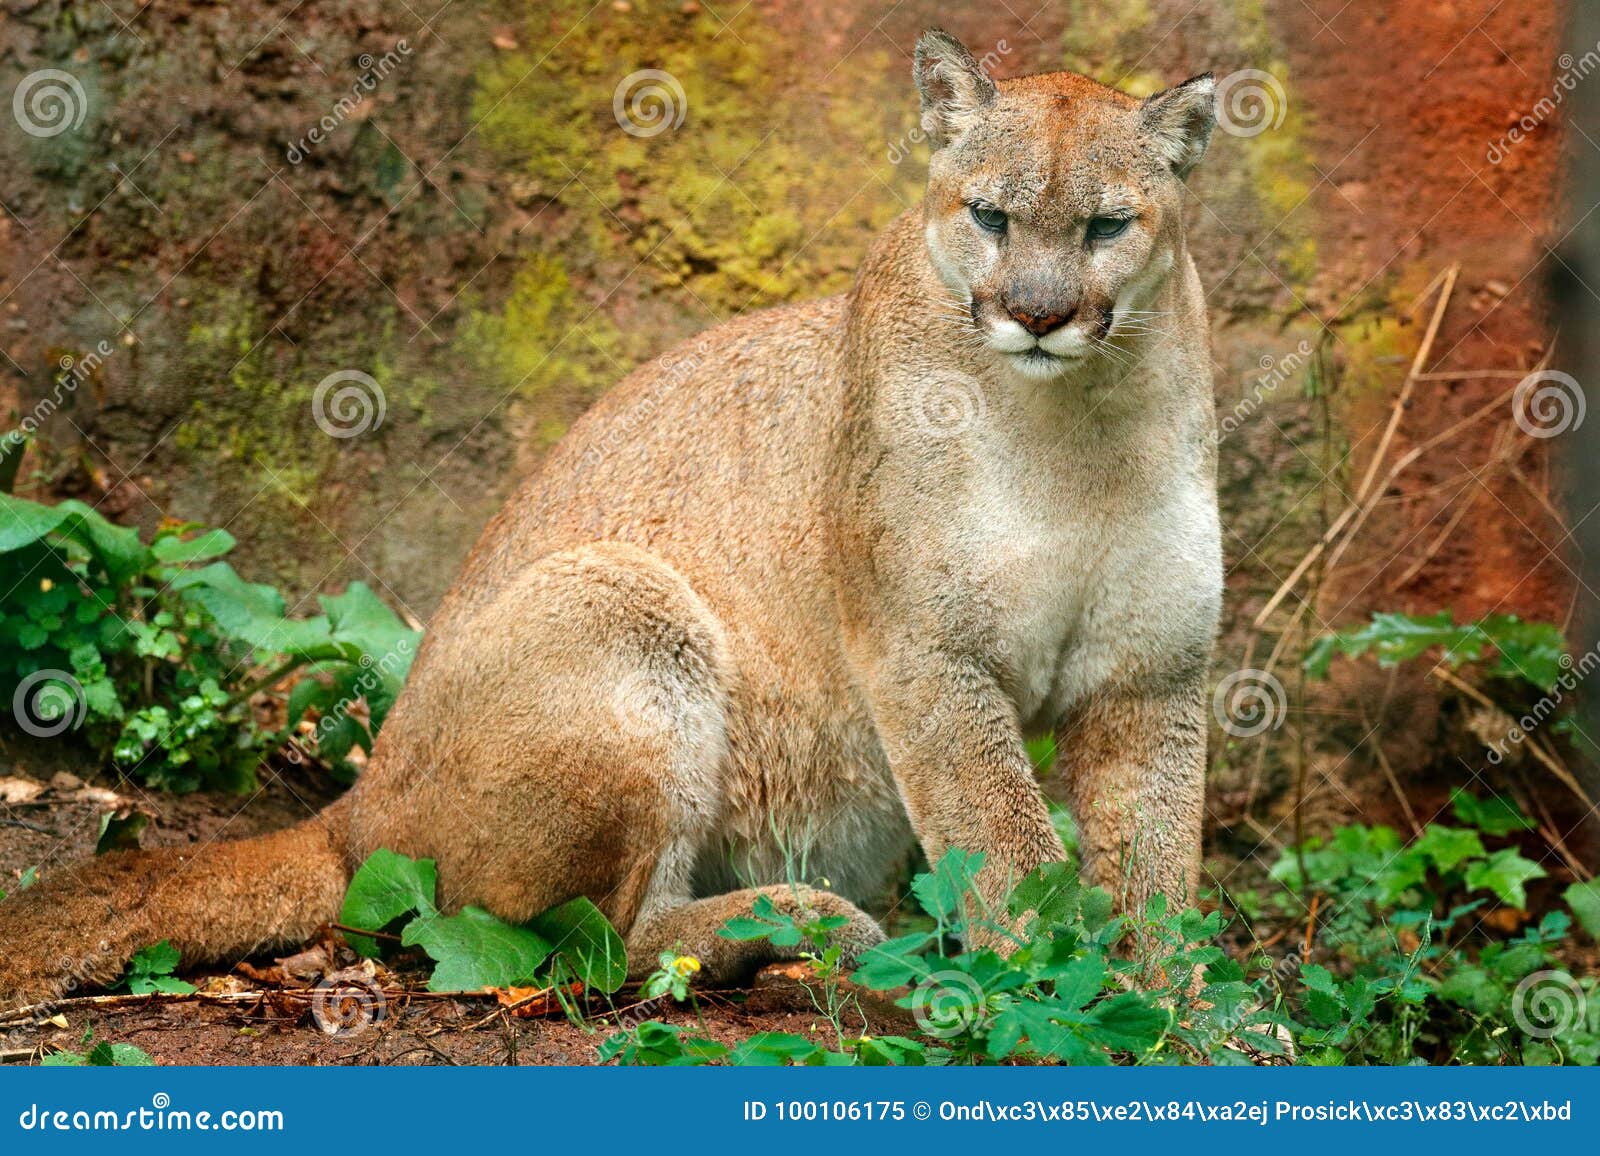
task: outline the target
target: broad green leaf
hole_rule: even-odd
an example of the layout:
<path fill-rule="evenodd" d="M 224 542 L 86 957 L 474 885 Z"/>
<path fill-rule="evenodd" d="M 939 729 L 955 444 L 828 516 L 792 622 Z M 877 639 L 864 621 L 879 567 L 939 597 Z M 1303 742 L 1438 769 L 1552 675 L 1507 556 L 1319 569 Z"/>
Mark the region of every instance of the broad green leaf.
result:
<path fill-rule="evenodd" d="M 1496 837 L 1508 835 L 1516 831 L 1532 829 L 1537 825 L 1535 820 L 1525 815 L 1515 803 L 1503 796 L 1493 795 L 1481 800 L 1469 792 L 1458 788 L 1452 791 L 1451 800 L 1454 813 L 1463 823 Z"/>
<path fill-rule="evenodd" d="M 1471 864 L 1465 875 L 1465 881 L 1469 888 L 1490 890 L 1506 904 L 1519 908 L 1526 908 L 1527 900 L 1524 885 L 1527 880 L 1545 877 L 1548 873 L 1536 863 L 1521 856 L 1515 848 L 1508 848 L 1497 852 L 1486 860 Z"/>
<path fill-rule="evenodd" d="M 1485 850 L 1476 831 L 1429 824 L 1414 848 L 1426 855 L 1440 872 L 1449 871 L 1467 859 L 1485 855 Z"/>
<path fill-rule="evenodd" d="M 1594 939 L 1600 940 L 1600 879 L 1592 879 L 1586 882 L 1576 882 L 1567 887 L 1563 893 L 1563 898 L 1572 911 L 1580 926 Z"/>
<path fill-rule="evenodd" d="M 964 917 L 963 910 L 964 901 L 975 888 L 975 878 L 983 866 L 986 857 L 981 853 L 969 853 L 952 848 L 943 855 L 930 872 L 918 875 L 912 882 L 912 891 L 925 911 L 944 922 L 960 921 Z"/>
<path fill-rule="evenodd" d="M 1306 651 L 1302 664 L 1312 677 L 1324 677 L 1335 651 L 1353 659 L 1371 651 L 1383 666 L 1414 659 L 1436 648 L 1442 649 L 1442 658 L 1453 666 L 1483 660 L 1490 649 L 1496 653 L 1489 671 L 1493 676 L 1526 681 L 1548 692 L 1563 672 L 1561 659 L 1566 647 L 1560 628 L 1550 623 L 1524 622 L 1512 615 L 1494 614 L 1469 624 L 1456 624 L 1449 610 L 1432 615 L 1420 616 L 1389 612 L 1375 612 L 1368 624 L 1319 637 Z"/>
<path fill-rule="evenodd" d="M 605 993 L 615 992 L 627 979 L 627 957 L 622 939 L 602 912 L 586 897 L 578 897 L 535 918 L 529 925 L 532 930 L 550 942 L 556 954 L 566 959 L 579 978 L 589 987 Z"/>
<path fill-rule="evenodd" d="M 1085 1016 L 1085 1022 L 1089 1029 L 1089 1038 L 1102 1046 L 1121 1051 L 1140 1053 L 1152 1047 L 1160 1040 L 1170 1021 L 1168 1012 L 1150 1005 L 1141 993 L 1125 992 L 1110 997 L 1093 1006 Z"/>
<path fill-rule="evenodd" d="M 346 926 L 378 932 L 398 917 L 415 912 L 426 916 L 435 914 L 436 868 L 432 859 L 415 860 L 380 847 L 358 868 L 348 887 L 339 920 Z M 358 953 L 370 957 L 378 955 L 378 944 L 369 937 L 346 933 L 346 938 Z"/>
<path fill-rule="evenodd" d="M 435 991 L 474 991 L 486 988 L 526 984 L 535 978 L 538 968 L 550 955 L 553 947 L 547 939 L 531 929 L 506 924 L 488 912 L 470 905 L 454 916 L 424 915 L 409 923 L 402 933 L 402 944 L 422 947 L 437 965 L 427 987 Z"/>
<path fill-rule="evenodd" d="M 190 539 L 184 539 L 172 534 L 159 537 L 151 544 L 151 552 L 157 561 L 169 564 L 180 565 L 219 557 L 232 551 L 236 544 L 234 537 L 224 529 L 210 529 Z"/>

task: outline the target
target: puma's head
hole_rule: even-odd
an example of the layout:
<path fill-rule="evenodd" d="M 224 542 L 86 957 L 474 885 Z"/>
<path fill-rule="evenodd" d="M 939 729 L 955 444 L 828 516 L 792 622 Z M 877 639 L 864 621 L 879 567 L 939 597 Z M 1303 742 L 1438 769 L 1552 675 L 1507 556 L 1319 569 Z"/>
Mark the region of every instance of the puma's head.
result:
<path fill-rule="evenodd" d="M 1182 250 L 1181 182 L 1203 156 L 1213 124 L 1214 82 L 1207 74 L 1142 101 L 1074 73 L 1054 73 L 994 83 L 962 44 L 940 30 L 925 32 L 916 49 L 915 78 L 922 101 L 922 124 L 933 146 L 925 205 L 926 242 L 937 274 L 965 306 L 986 347 L 1023 374 L 1040 379 L 1054 377 L 1096 350 L 1096 343 L 1128 331 L 1162 328 L 1146 310 Z"/>

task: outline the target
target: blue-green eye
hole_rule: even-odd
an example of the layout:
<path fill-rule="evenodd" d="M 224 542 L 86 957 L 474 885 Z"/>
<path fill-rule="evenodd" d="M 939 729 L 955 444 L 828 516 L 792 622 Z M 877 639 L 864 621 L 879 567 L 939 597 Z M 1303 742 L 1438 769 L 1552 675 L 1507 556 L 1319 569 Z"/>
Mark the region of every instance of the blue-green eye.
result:
<path fill-rule="evenodd" d="M 1132 222 L 1133 217 L 1104 216 L 1092 218 L 1089 222 L 1087 228 L 1087 236 L 1094 240 L 1103 240 L 1113 238 L 1123 233 Z"/>
<path fill-rule="evenodd" d="M 969 206 L 972 217 L 979 226 L 991 232 L 1002 233 L 1006 230 L 1007 222 L 1007 215 L 1002 211 L 989 205 L 978 203 L 974 203 Z"/>

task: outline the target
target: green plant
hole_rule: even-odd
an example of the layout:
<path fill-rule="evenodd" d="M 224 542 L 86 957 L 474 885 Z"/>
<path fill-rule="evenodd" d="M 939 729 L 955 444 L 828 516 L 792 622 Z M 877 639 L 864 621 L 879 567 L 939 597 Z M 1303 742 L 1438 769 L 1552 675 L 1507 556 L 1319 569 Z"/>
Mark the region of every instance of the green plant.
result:
<path fill-rule="evenodd" d="M 611 993 L 621 986 L 627 975 L 626 953 L 620 936 L 590 899 L 579 897 L 545 912 L 523 926 L 507 924 L 480 908 L 469 906 L 452 915 L 443 915 L 435 906 L 436 871 L 433 859 L 417 860 L 380 848 L 358 868 L 348 887 L 339 922 L 358 931 L 346 935 L 353 948 L 365 956 L 379 955 L 378 942 L 360 931 L 381 932 L 392 924 L 398 926 L 401 945 L 420 947 L 436 964 L 428 986 L 438 992 L 524 985 L 536 979 L 546 979 L 559 990 L 574 979 L 599 992 Z"/>
<path fill-rule="evenodd" d="M 0 493 L 0 559 L 17 578 L 0 592 L 0 704 L 27 733 L 47 737 L 75 729 L 123 772 L 160 787 L 187 791 L 203 785 L 244 791 L 255 784 L 255 768 L 264 754 L 290 740 L 308 711 L 320 714 L 314 741 L 319 756 L 338 761 L 356 744 L 370 750 L 371 740 L 403 683 L 418 639 L 364 584 L 352 583 L 342 595 L 319 597 L 322 614 L 305 620 L 287 617 L 285 599 L 270 586 L 248 583 L 220 558 L 236 545 L 229 533 L 191 523 L 163 524 L 146 543 L 136 530 L 115 525 L 76 500 L 47 506 Z M 263 733 L 253 719 L 249 699 L 296 673 L 304 675 L 289 693 L 284 729 Z M 367 704 L 368 724 L 349 709 L 362 698 Z"/>
<path fill-rule="evenodd" d="M 1488 674 L 1502 679 L 1523 680 L 1543 691 L 1551 690 L 1564 669 L 1565 642 L 1559 627 L 1550 623 L 1522 621 L 1513 615 L 1492 614 L 1472 623 L 1457 625 L 1449 609 L 1427 617 L 1391 612 L 1375 612 L 1369 622 L 1355 628 L 1322 635 L 1308 649 L 1303 663 L 1311 677 L 1325 677 L 1335 653 L 1354 658 L 1372 651 L 1383 666 L 1414 659 L 1437 647 L 1453 668 L 1468 663 L 1487 662 Z"/>
<path fill-rule="evenodd" d="M 1600 1001 L 1593 978 L 1577 980 L 1562 971 L 1557 950 L 1567 942 L 1573 916 L 1553 909 L 1509 939 L 1498 939 L 1484 922 L 1492 899 L 1512 914 L 1529 904 L 1525 885 L 1547 874 L 1514 846 L 1484 845 L 1534 826 L 1508 799 L 1455 792 L 1452 805 L 1459 826 L 1430 824 L 1408 844 L 1391 827 L 1354 825 L 1285 852 L 1270 873 L 1284 888 L 1266 902 L 1285 918 L 1307 911 L 1315 898 L 1316 943 L 1327 956 L 1327 967 L 1308 963 L 1299 969 L 1306 992 L 1300 1008 L 1307 1062 L 1595 1063 L 1600 1060 Z M 1546 1023 L 1528 992 L 1545 977 L 1563 987 L 1571 1007 Z M 1575 914 L 1590 920 L 1599 888 L 1576 883 L 1565 894 Z"/>
<path fill-rule="evenodd" d="M 134 953 L 129 962 L 127 972 L 118 986 L 133 994 L 165 993 L 170 994 L 187 994 L 196 991 L 194 986 L 184 981 L 174 978 L 172 974 L 180 961 L 180 952 L 164 939 Z"/>
<path fill-rule="evenodd" d="M 39 1062 L 40 1066 L 118 1066 L 122 1067 L 153 1066 L 153 1060 L 144 1050 L 134 1045 L 122 1043 L 112 1043 L 104 1040 L 94 1043 L 93 1027 L 86 1029 L 80 1040 L 80 1046 L 88 1047 L 93 1042 L 86 1052 L 60 1051 L 44 1056 Z"/>

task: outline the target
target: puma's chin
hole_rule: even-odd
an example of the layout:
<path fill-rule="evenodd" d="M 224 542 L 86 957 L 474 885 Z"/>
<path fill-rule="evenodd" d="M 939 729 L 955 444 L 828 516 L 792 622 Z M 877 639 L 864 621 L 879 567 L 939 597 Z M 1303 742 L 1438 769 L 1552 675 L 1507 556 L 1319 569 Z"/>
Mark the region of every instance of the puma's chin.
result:
<path fill-rule="evenodd" d="M 1029 350 L 1005 355 L 1007 363 L 1020 374 L 1034 380 L 1049 380 L 1060 376 L 1069 371 L 1081 358 L 1073 354 L 1053 354 L 1036 345 Z"/>

